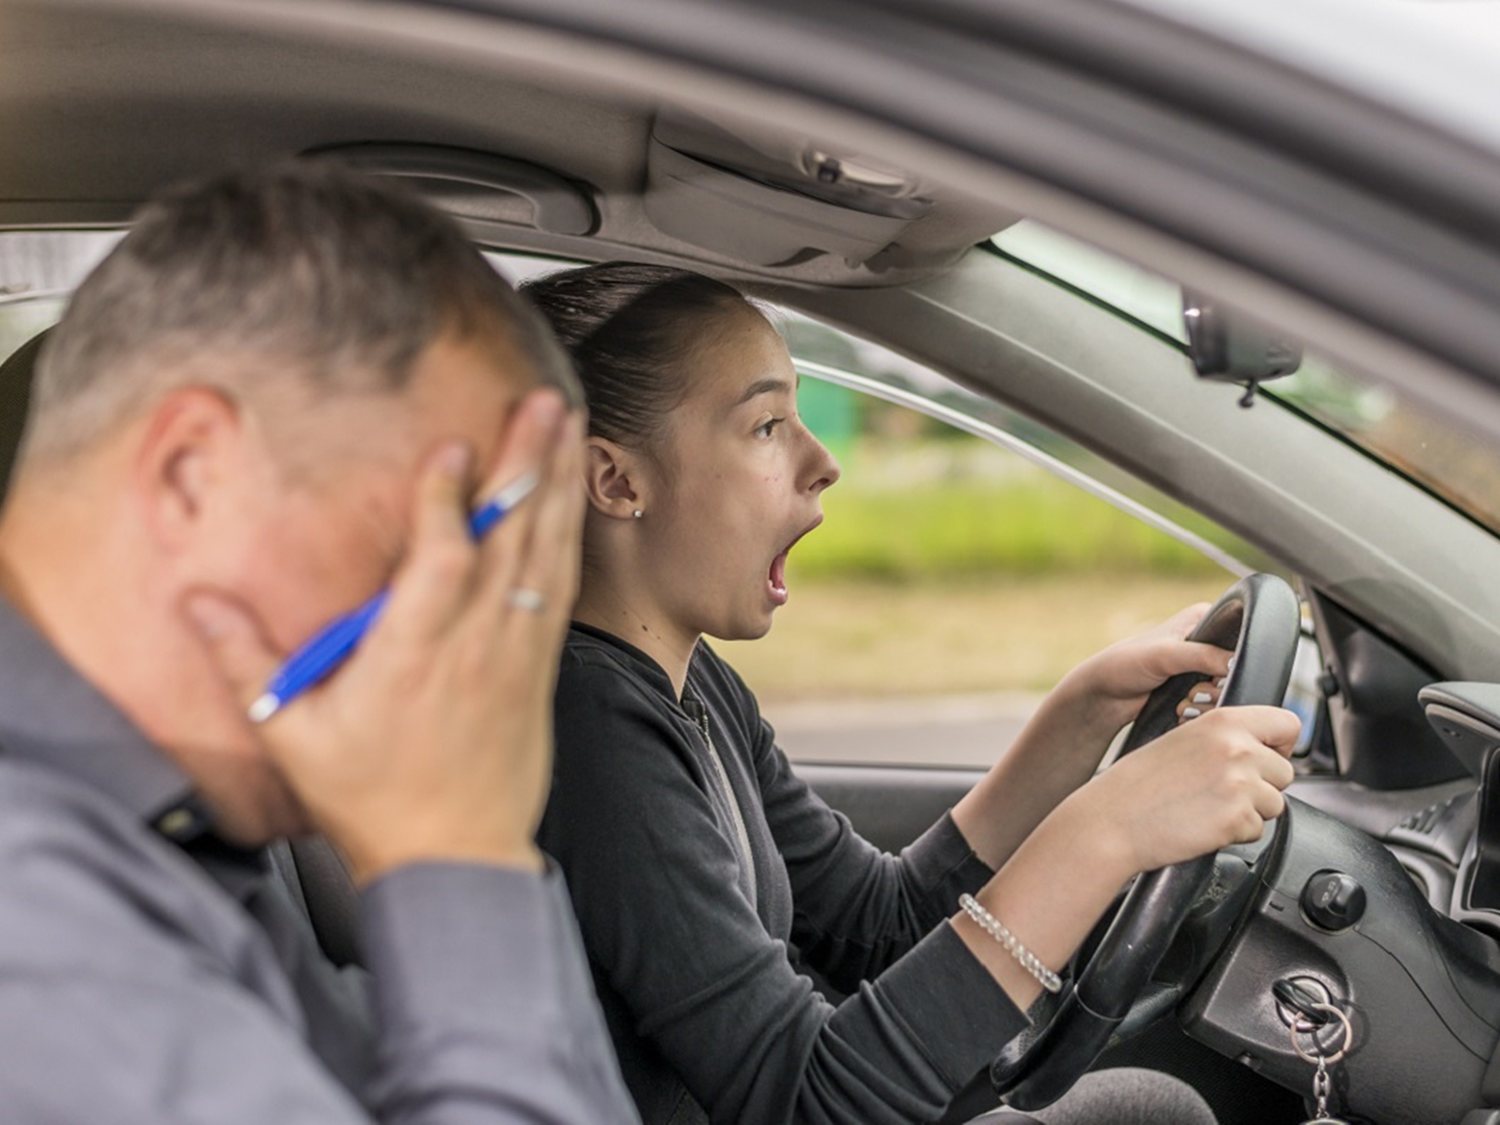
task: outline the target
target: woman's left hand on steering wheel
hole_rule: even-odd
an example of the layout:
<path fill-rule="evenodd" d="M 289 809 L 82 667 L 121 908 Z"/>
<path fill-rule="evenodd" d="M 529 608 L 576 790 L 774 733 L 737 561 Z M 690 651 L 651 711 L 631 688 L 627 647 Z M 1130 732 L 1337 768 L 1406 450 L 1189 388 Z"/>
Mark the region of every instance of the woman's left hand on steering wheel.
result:
<path fill-rule="evenodd" d="M 1118 730 L 1135 717 L 1151 693 L 1168 679 L 1184 673 L 1198 673 L 1211 683 L 1228 675 L 1231 652 L 1217 646 L 1185 639 L 1203 618 L 1209 607 L 1205 602 L 1187 607 L 1153 628 L 1109 646 L 1080 664 L 1069 675 L 1080 695 Z"/>

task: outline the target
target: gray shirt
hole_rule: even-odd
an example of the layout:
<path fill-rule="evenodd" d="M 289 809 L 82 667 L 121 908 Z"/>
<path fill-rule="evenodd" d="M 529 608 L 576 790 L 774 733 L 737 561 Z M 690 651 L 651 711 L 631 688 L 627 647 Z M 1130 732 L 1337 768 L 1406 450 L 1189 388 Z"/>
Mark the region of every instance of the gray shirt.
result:
<path fill-rule="evenodd" d="M 608 1123 L 637 1121 L 602 1027 L 561 878 L 475 865 L 437 863 L 404 867 L 372 883 L 360 896 L 359 936 L 368 970 L 338 970 L 321 955 L 306 919 L 260 853 L 241 851 L 218 841 L 181 772 L 12 609 L 0 602 L 0 1079 L 0 1119 L 10 1125 L 59 1122 L 345 1123 Z"/>

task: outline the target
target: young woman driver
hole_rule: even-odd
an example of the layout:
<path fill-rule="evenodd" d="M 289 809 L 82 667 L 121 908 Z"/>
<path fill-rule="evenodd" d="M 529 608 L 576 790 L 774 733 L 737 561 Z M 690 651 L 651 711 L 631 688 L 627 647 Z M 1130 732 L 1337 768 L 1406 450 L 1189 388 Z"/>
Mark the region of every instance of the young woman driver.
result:
<path fill-rule="evenodd" d="M 583 582 L 557 686 L 555 784 L 539 840 L 565 871 L 622 1069 L 647 1125 L 708 1121 L 757 1125 L 885 1125 L 931 1121 L 1026 1023 L 1042 969 L 1060 970 L 1130 876 L 1260 836 L 1264 820 L 1280 813 L 1298 719 L 1277 707 L 1213 710 L 1094 777 L 1110 740 L 1165 678 L 1188 671 L 1223 677 L 1229 654 L 1183 640 L 1204 607 L 1187 610 L 1153 631 L 1103 650 L 1065 677 L 985 778 L 915 843 L 894 857 L 865 842 L 792 773 L 749 689 L 701 638 L 760 638 L 785 600 L 787 552 L 820 522 L 820 495 L 839 478 L 838 466 L 797 417 L 794 367 L 775 327 L 734 289 L 690 272 L 616 262 L 547 276 L 525 287 L 574 357 L 591 410 Z M 1184 1087 L 1163 1090 L 1139 1072 L 1112 1082 L 1110 1072 L 1038 1117 L 1043 1121 L 1203 1121 L 1206 1108 Z M 959 906 L 969 893 L 1038 959 L 1029 968 Z M 797 967 L 810 966 L 850 997 L 834 1007 Z"/>

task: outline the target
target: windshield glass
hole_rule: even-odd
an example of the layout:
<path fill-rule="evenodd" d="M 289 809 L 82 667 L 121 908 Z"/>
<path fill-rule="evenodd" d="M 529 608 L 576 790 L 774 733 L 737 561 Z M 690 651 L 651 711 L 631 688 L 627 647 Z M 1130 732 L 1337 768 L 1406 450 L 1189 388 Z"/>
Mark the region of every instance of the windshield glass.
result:
<path fill-rule="evenodd" d="M 1408 477 L 1492 532 L 1500 533 L 1500 451 L 1389 391 L 1350 376 L 1315 355 L 1307 355 L 1297 373 L 1260 389 L 1260 397 L 1297 411 Z M 1185 349 L 1186 338 L 1177 283 L 1032 222 L 1023 220 L 992 238 L 992 245 L 1002 254 L 1077 291 Z"/>

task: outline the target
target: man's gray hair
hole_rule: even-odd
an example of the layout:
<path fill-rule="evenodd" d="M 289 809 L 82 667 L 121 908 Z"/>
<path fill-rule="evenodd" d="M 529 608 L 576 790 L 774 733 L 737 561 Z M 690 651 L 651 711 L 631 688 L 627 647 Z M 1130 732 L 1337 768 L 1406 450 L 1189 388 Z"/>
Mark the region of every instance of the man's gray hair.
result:
<path fill-rule="evenodd" d="M 541 317 L 491 268 L 454 222 L 400 187 L 323 161 L 304 160 L 203 180 L 163 192 L 142 208 L 127 236 L 79 288 L 39 358 L 23 455 L 65 455 L 79 450 L 170 387 L 203 380 L 201 372 L 236 369 L 238 383 L 260 376 L 293 375 L 320 393 L 402 389 L 424 349 L 445 333 L 495 344 L 531 366 L 534 378 L 561 387 L 577 402 L 571 366 Z"/>

